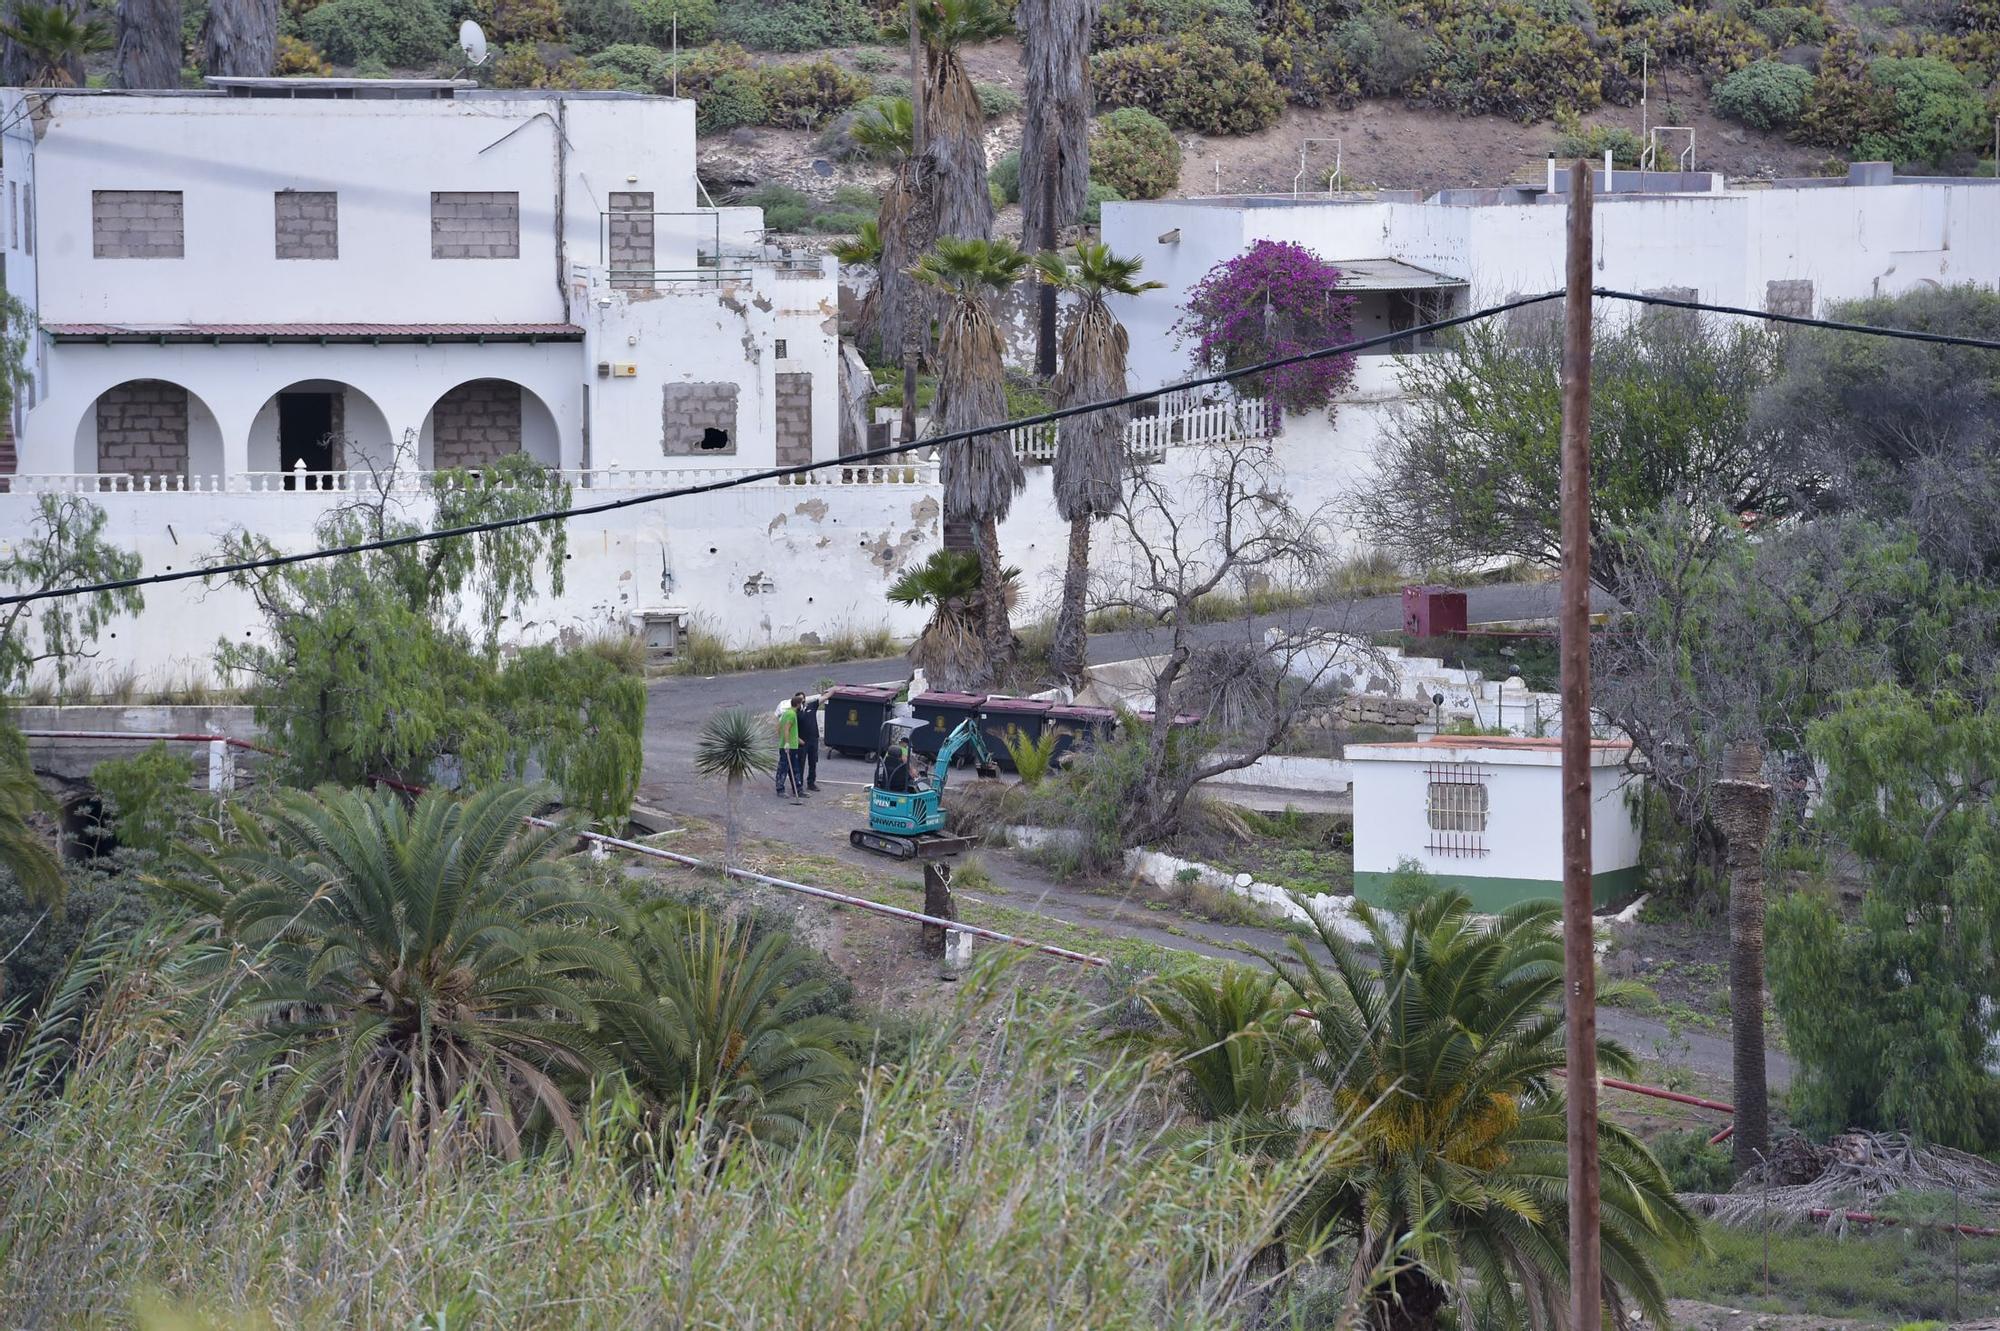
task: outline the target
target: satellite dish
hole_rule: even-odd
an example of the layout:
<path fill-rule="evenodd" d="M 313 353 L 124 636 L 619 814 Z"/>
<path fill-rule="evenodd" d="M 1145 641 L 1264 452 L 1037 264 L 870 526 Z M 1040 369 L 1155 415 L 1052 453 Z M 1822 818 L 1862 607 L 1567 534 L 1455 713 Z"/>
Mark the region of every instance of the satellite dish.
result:
<path fill-rule="evenodd" d="M 487 57 L 488 52 L 485 34 L 478 23 L 468 19 L 462 23 L 459 32 L 459 44 L 469 65 L 476 66 L 483 64 Z"/>

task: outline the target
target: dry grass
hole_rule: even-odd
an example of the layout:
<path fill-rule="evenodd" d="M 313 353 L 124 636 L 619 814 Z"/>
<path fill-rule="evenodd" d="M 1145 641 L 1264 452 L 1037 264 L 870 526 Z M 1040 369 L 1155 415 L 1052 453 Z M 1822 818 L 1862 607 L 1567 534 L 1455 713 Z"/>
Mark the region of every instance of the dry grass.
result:
<path fill-rule="evenodd" d="M 772 643 L 750 648 L 731 649 L 715 632 L 711 621 L 697 619 L 683 639 L 680 652 L 659 674 L 707 676 L 746 671 L 794 668 L 801 666 L 893 657 L 902 651 L 902 643 L 885 624 L 863 629 L 845 624 L 817 643 L 796 642 Z"/>

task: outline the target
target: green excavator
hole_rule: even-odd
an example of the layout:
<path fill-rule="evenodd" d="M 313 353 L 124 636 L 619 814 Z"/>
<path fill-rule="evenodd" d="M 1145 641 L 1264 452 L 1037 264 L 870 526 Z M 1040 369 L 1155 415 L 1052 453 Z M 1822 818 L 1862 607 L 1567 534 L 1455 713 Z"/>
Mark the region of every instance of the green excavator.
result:
<path fill-rule="evenodd" d="M 953 762 L 969 745 L 977 759 L 976 772 L 983 777 L 997 776 L 997 769 L 974 717 L 960 722 L 941 744 L 929 776 L 917 773 L 909 756 L 907 731 L 924 723 L 910 718 L 892 718 L 886 723 L 874 780 L 868 789 L 868 826 L 851 830 L 851 845 L 897 859 L 930 859 L 953 855 L 972 845 L 969 837 L 944 835 L 945 817 L 942 803 Z"/>

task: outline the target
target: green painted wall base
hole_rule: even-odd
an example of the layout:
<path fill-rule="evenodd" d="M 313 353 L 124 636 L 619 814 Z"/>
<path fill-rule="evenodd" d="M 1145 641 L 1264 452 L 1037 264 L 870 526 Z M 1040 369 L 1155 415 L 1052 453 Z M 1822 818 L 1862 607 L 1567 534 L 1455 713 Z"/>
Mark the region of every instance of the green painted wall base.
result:
<path fill-rule="evenodd" d="M 1490 877 L 1462 874 L 1432 874 L 1436 883 L 1467 895 L 1478 913 L 1496 913 L 1520 902 L 1535 899 L 1559 900 L 1562 890 L 1559 880 Z M 1637 895 L 1640 888 L 1640 872 L 1636 866 L 1593 875 L 1593 904 L 1600 908 L 1624 903 Z M 1385 906 L 1387 890 L 1392 877 L 1388 872 L 1355 872 L 1355 896 L 1372 906 Z"/>

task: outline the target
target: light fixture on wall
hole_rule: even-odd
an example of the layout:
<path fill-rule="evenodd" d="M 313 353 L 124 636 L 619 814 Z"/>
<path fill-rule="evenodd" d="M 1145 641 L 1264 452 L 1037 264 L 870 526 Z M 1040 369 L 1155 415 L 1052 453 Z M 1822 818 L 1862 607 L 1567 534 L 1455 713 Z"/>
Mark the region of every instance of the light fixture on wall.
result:
<path fill-rule="evenodd" d="M 1157 236 L 1158 243 L 1165 245 L 1178 243 L 1181 235 L 1181 229 L 1177 227 Z"/>

